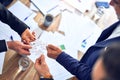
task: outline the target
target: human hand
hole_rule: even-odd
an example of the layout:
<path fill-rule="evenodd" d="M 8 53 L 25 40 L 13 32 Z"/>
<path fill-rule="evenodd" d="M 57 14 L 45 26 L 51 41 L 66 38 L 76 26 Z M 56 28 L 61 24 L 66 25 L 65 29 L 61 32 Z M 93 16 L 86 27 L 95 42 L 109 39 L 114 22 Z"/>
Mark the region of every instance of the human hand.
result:
<path fill-rule="evenodd" d="M 35 66 L 34 64 L 35 68 L 39 74 L 39 76 L 43 76 L 45 78 L 51 78 L 52 77 L 49 70 L 48 66 L 45 61 L 45 56 L 42 54 L 37 60 L 36 58 Z"/>
<path fill-rule="evenodd" d="M 22 33 L 21 37 L 23 42 L 28 44 L 33 41 L 35 40 L 35 32 L 33 32 L 31 33 L 29 29 L 27 29 Z"/>
<path fill-rule="evenodd" d="M 58 55 L 62 53 L 62 50 L 57 47 L 52 45 L 48 45 L 47 48 L 47 53 L 48 57 L 55 59 L 59 56 Z"/>
<path fill-rule="evenodd" d="M 30 55 L 29 49 L 33 48 L 29 45 L 21 43 L 23 42 L 17 41 L 8 41 L 7 44 L 9 49 L 10 49 L 14 50 L 20 54 Z"/>

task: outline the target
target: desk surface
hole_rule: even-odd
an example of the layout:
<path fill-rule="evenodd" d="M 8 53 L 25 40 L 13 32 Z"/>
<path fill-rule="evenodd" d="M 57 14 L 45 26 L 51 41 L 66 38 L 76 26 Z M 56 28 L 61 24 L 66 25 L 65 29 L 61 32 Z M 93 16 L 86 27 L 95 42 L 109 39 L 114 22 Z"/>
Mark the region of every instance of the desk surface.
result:
<path fill-rule="evenodd" d="M 7 51 L 7 52 L 5 56 L 5 58 L 3 70 L 3 74 L 1 75 L 0 76 L 0 80 L 39 80 L 39 76 L 35 69 L 34 68 L 34 64 L 30 59 L 30 64 L 26 71 L 20 72 L 18 73 L 19 66 L 18 63 L 19 59 L 23 56 L 20 56 L 19 54 L 12 50 L 11 50 Z M 43 18 L 43 17 L 40 12 L 37 12 L 37 16 L 34 18 L 36 22 L 38 22 L 41 28 L 46 30 L 49 31 L 53 31 L 53 32 L 58 30 L 58 26 L 60 21 L 61 16 L 60 15 L 56 17 L 55 17 L 54 21 L 49 28 L 45 28 L 39 20 Z M 30 5 L 29 0 L 22 0 L 20 1 L 29 7 Z M 13 4 L 17 1 L 15 0 L 7 7 L 13 6 L 11 5 Z M 75 78 L 71 78 L 72 80 L 76 80 Z"/>
<path fill-rule="evenodd" d="M 10 50 L 8 51 L 7 52 L 5 58 L 4 66 L 3 70 L 3 74 L 1 75 L 0 76 L 0 80 L 39 80 L 39 77 L 35 69 L 34 68 L 34 64 L 31 60 L 30 63 L 30 64 L 27 70 L 23 72 L 17 73 L 18 69 L 18 61 L 21 57 L 19 54 L 14 51 Z M 54 23 L 52 23 L 50 27 L 46 29 L 42 24 L 40 21 L 41 18 L 42 20 L 43 16 L 42 17 L 41 13 L 38 12 L 36 17 L 34 18 L 36 22 L 38 22 L 41 28 L 44 29 L 48 30 L 49 31 L 53 31 L 53 32 L 58 30 L 58 26 L 61 18 L 61 15 L 57 16 L 54 21 Z M 28 6 L 30 6 L 29 0 L 21 0 L 21 2 Z M 77 80 L 74 78 L 72 78 L 72 80 Z M 14 0 L 13 3 L 16 1 L 17 0 Z M 81 57 L 81 53 L 79 56 Z M 11 3 L 10 6 L 12 5 Z"/>
<path fill-rule="evenodd" d="M 34 65 L 32 61 L 30 61 L 30 64 L 27 70 L 23 72 L 17 73 L 19 67 L 18 66 L 18 61 L 21 57 L 19 54 L 14 51 L 10 50 L 6 53 L 5 57 L 5 61 L 4 64 L 3 73 L 0 77 L 0 80 L 39 80 L 39 77 L 35 69 L 34 70 Z"/>

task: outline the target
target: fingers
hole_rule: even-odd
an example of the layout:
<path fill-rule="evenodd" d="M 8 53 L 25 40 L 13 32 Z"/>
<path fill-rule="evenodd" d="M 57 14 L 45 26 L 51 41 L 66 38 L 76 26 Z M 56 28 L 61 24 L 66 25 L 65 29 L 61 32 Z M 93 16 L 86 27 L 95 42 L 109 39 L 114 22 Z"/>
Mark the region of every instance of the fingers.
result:
<path fill-rule="evenodd" d="M 35 38 L 35 32 L 32 32 L 32 34 Z"/>
<path fill-rule="evenodd" d="M 36 39 L 35 36 L 35 32 L 32 32 L 32 34 L 30 34 L 30 40 L 33 41 Z"/>
<path fill-rule="evenodd" d="M 20 49 L 22 50 L 19 50 L 21 54 L 30 55 L 30 54 L 29 50 L 24 49 Z"/>
<path fill-rule="evenodd" d="M 41 55 L 40 57 L 36 59 L 35 63 L 38 64 L 36 63 L 41 64 Z"/>
<path fill-rule="evenodd" d="M 22 44 L 22 48 L 25 49 L 29 50 L 29 49 L 33 48 L 31 46 L 26 44 Z"/>
<path fill-rule="evenodd" d="M 30 42 L 29 38 L 25 38 L 27 39 L 22 39 L 22 41 L 26 44 L 30 44 Z"/>
<path fill-rule="evenodd" d="M 23 44 L 22 44 L 19 51 L 21 51 L 19 52 L 26 55 L 30 55 L 30 53 L 29 49 L 33 48 L 29 45 Z"/>
<path fill-rule="evenodd" d="M 27 44 L 28 44 L 33 41 L 36 40 L 35 36 L 31 35 L 30 36 L 26 36 L 23 38 L 22 39 L 23 42 Z"/>
<path fill-rule="evenodd" d="M 41 62 L 45 62 L 45 57 L 42 53 L 41 58 Z"/>
<path fill-rule="evenodd" d="M 35 36 L 35 32 L 33 32 L 31 33 L 29 29 L 27 29 L 22 33 L 22 37 L 21 35 L 23 42 L 28 44 L 36 39 Z"/>
<path fill-rule="evenodd" d="M 43 54 L 38 58 L 36 59 L 36 63 L 37 63 L 41 64 L 45 62 L 45 56 Z"/>
<path fill-rule="evenodd" d="M 47 47 L 48 51 L 50 49 L 55 50 L 59 49 L 59 48 L 53 45 L 49 44 Z"/>
<path fill-rule="evenodd" d="M 56 59 L 57 58 L 60 53 L 61 55 L 62 50 L 57 47 L 53 45 L 49 44 L 47 47 L 47 56 L 51 58 Z"/>

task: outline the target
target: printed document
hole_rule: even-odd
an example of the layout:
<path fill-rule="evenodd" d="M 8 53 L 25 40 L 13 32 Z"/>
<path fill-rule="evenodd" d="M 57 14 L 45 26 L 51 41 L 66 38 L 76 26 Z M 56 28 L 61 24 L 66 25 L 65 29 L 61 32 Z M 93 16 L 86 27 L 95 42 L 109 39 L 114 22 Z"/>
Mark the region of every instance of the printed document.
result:
<path fill-rule="evenodd" d="M 52 11 L 58 7 L 59 7 L 59 4 L 60 0 L 31 0 L 41 11 L 44 15 L 51 13 Z"/>
<path fill-rule="evenodd" d="M 29 26 L 31 31 L 32 31 L 38 27 L 36 22 L 34 20 L 35 15 L 36 17 L 36 13 L 34 12 L 22 3 L 23 2 L 18 1 L 10 7 L 9 10 L 11 12 L 18 18 L 22 21 L 27 25 Z"/>

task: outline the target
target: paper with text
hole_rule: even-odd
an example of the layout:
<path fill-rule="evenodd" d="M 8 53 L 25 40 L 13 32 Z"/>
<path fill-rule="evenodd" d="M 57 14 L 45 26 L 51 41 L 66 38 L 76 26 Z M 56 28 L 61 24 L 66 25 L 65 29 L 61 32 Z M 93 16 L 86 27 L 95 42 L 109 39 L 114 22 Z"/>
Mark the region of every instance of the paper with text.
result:
<path fill-rule="evenodd" d="M 10 7 L 9 10 L 11 12 L 18 18 L 30 27 L 30 31 L 31 29 L 32 31 L 38 27 L 37 23 L 34 21 L 34 17 L 36 16 L 36 13 L 34 12 L 22 3 L 23 2 L 18 1 Z"/>

